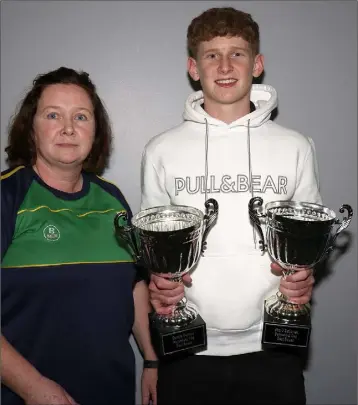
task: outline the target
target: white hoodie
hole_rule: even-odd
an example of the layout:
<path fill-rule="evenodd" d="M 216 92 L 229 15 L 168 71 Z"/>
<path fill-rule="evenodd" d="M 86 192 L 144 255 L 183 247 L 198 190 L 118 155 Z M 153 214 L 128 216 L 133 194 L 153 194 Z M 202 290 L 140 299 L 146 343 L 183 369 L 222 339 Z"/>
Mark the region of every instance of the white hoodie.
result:
<path fill-rule="evenodd" d="M 188 301 L 197 308 L 207 326 L 208 348 L 198 354 L 227 356 L 261 350 L 261 340 L 264 299 L 278 291 L 280 278 L 271 273 L 269 253 L 262 255 L 258 244 L 259 236 L 249 219 L 248 204 L 251 196 L 262 196 L 264 204 L 274 200 L 295 200 L 322 203 L 318 188 L 317 166 L 313 141 L 305 136 L 276 124 L 270 120 L 271 111 L 277 106 L 277 92 L 269 85 L 253 85 L 250 97 L 255 106 L 256 110 L 229 124 L 223 122 L 208 115 L 201 106 L 204 101 L 202 91 L 191 94 L 185 103 L 184 122 L 178 126 L 152 138 L 144 149 L 142 163 L 142 196 L 141 209 L 162 205 L 179 204 L 193 206 L 205 211 L 204 203 L 207 198 L 215 198 L 219 205 L 218 219 L 208 235 L 206 252 L 192 273 L 192 285 L 185 290 Z"/>

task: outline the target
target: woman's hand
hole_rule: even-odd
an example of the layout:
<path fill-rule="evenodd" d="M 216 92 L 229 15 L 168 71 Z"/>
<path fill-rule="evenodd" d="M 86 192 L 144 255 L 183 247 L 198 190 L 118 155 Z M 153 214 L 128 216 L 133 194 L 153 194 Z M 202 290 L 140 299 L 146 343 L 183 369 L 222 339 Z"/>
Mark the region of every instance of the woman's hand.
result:
<path fill-rule="evenodd" d="M 51 380 L 45 377 L 41 377 L 29 390 L 25 397 L 23 398 L 26 405 L 78 405 L 76 401 L 58 384 Z"/>
<path fill-rule="evenodd" d="M 157 384 L 158 372 L 157 368 L 143 368 L 142 379 L 142 405 L 149 405 L 149 401 L 151 400 L 153 405 L 157 405 Z"/>

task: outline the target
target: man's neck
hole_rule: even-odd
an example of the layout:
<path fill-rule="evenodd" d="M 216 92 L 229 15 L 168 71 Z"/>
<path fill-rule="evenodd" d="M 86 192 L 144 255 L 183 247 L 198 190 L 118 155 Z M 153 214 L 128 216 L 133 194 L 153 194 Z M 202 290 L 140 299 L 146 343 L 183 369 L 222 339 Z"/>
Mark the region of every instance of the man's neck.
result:
<path fill-rule="evenodd" d="M 243 100 L 239 103 L 231 104 L 221 104 L 213 102 L 204 97 L 204 111 L 212 117 L 229 124 L 237 120 L 250 113 L 250 102 L 249 97 L 247 100 Z"/>
<path fill-rule="evenodd" d="M 66 169 L 52 166 L 46 162 L 41 159 L 38 159 L 33 167 L 35 171 L 44 182 L 51 187 L 58 190 L 69 193 L 79 192 L 82 188 L 83 181 L 81 173 L 81 166 L 71 167 L 70 169 Z"/>

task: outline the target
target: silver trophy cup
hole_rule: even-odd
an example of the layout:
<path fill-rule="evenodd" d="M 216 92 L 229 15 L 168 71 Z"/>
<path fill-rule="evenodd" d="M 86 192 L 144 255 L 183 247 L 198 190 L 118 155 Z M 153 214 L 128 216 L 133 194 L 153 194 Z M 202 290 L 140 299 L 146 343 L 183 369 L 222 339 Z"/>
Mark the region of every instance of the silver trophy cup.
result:
<path fill-rule="evenodd" d="M 151 273 L 164 278 L 181 283 L 183 275 L 189 272 L 197 263 L 206 246 L 206 238 L 218 215 L 218 202 L 214 199 L 210 199 L 205 202 L 206 214 L 197 208 L 181 205 L 172 205 L 155 207 L 143 210 L 132 217 L 131 224 L 127 224 L 128 219 L 126 213 L 119 213 L 115 216 L 114 223 L 117 237 L 128 243 L 135 261 L 144 267 Z M 150 322 L 153 344 L 158 354 L 162 356 L 185 350 L 205 348 L 206 344 L 206 329 L 205 324 L 196 309 L 187 304 L 185 296 L 176 306 L 171 315 L 161 315 L 154 312 L 150 315 Z"/>
<path fill-rule="evenodd" d="M 352 207 L 346 204 L 341 206 L 340 213 L 347 211 L 348 215 L 340 221 L 332 210 L 322 205 L 312 203 L 292 201 L 276 201 L 267 203 L 263 209 L 263 198 L 254 196 L 249 203 L 249 214 L 260 235 L 260 247 L 263 253 L 267 251 L 273 260 L 283 268 L 283 277 L 305 268 L 312 268 L 333 250 L 336 238 L 341 231 L 348 227 L 353 215 Z M 303 305 L 291 303 L 282 293 L 278 292 L 265 301 L 264 327 L 262 343 L 304 347 L 308 346 L 311 325 L 310 312 L 310 304 Z M 266 228 L 265 239 L 262 225 Z"/>

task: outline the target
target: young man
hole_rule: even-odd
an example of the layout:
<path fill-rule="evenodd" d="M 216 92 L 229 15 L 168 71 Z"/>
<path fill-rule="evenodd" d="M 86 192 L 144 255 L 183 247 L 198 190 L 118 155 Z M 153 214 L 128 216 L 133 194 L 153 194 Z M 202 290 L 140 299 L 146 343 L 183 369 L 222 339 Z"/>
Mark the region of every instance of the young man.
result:
<path fill-rule="evenodd" d="M 259 27 L 249 14 L 230 8 L 214 8 L 206 11 L 192 21 L 187 32 L 189 54 L 188 71 L 193 81 L 200 81 L 203 90 L 191 94 L 185 104 L 184 123 L 155 137 L 147 144 L 143 154 L 142 169 L 142 209 L 154 206 L 170 204 L 182 204 L 204 209 L 204 202 L 213 196 L 219 203 L 219 216 L 207 239 L 207 250 L 190 276 L 186 276 L 185 295 L 198 310 L 207 325 L 208 345 L 207 350 L 172 362 L 163 362 L 159 367 L 158 405 L 289 403 L 304 404 L 306 400 L 302 364 L 298 356 L 285 349 L 262 350 L 263 300 L 279 290 L 293 301 L 302 304 L 310 301 L 314 277 L 307 268 L 284 279 L 279 278 L 281 268 L 271 261 L 268 254 L 262 255 L 258 243 L 258 236 L 248 216 L 248 202 L 254 196 L 261 196 L 265 203 L 275 200 L 296 200 L 321 203 L 318 185 L 314 147 L 312 140 L 298 133 L 278 125 L 270 120 L 271 111 L 277 106 L 277 93 L 270 85 L 252 85 L 253 78 L 260 76 L 264 68 L 264 58 L 259 52 Z M 183 286 L 152 276 L 150 287 L 152 304 L 158 313 L 169 313 L 185 292 Z"/>

